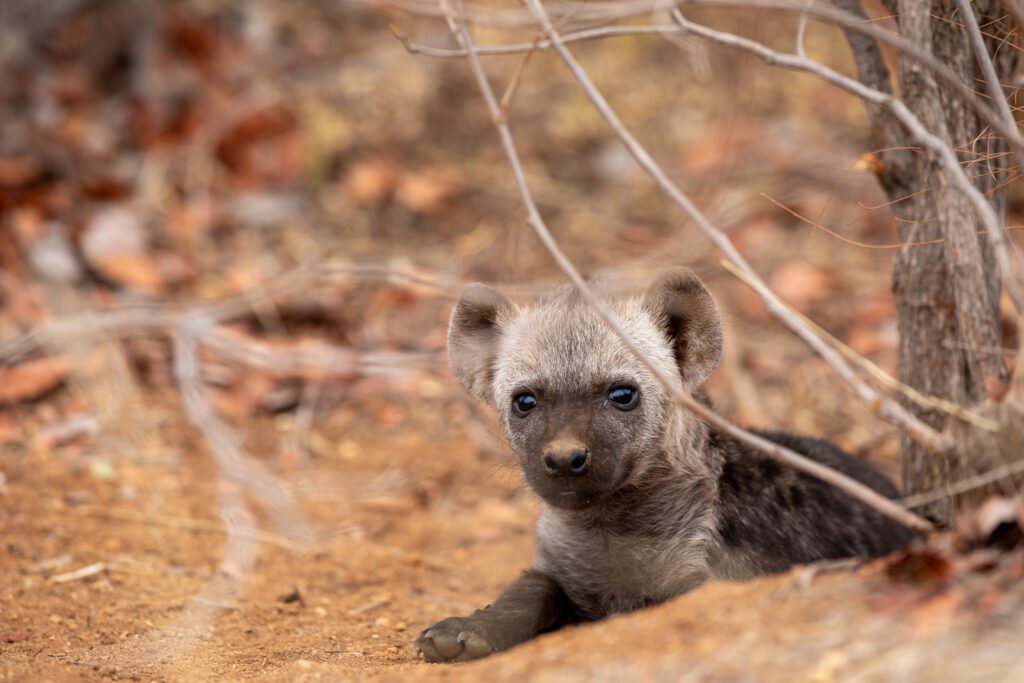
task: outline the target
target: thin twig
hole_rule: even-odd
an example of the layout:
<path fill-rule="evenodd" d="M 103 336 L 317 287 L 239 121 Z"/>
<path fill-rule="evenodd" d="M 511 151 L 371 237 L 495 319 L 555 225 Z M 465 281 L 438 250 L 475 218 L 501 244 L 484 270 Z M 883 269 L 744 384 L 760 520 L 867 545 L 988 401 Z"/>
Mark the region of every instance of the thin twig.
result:
<path fill-rule="evenodd" d="M 996 108 L 996 112 L 1007 125 L 1016 128 L 1016 121 L 1003 92 L 995 66 L 985 44 L 981 31 L 969 0 L 956 0 L 965 30 L 970 41 L 977 65 L 983 75 L 987 89 Z M 1018 391 L 1024 387 L 1024 344 L 1021 344 L 1017 354 L 1017 372 L 1012 383 Z M 1020 167 L 1024 169 L 1024 151 L 1017 146 L 1011 146 Z M 1024 328 L 1024 310 L 1018 306 L 1018 328 Z M 1013 273 L 1004 271 L 1004 277 L 1016 279 Z M 1005 246 L 1001 248 L 1005 251 Z"/>
<path fill-rule="evenodd" d="M 944 486 L 942 488 L 905 497 L 898 502 L 909 508 L 918 507 L 983 487 L 1010 477 L 1016 474 L 1024 473 L 1024 460 L 1019 460 Z"/>
<path fill-rule="evenodd" d="M 607 26 L 567 33 L 563 38 L 566 42 L 577 42 L 612 37 L 647 36 L 681 33 L 681 29 L 672 23 L 662 25 L 638 26 Z M 410 54 L 421 55 L 436 58 L 464 58 L 468 55 L 465 49 L 451 49 L 428 46 L 411 42 L 408 37 L 392 24 L 390 28 L 392 32 Z M 535 50 L 546 50 L 551 48 L 551 42 L 546 39 L 540 38 L 535 41 L 493 46 L 481 46 L 477 48 L 477 54 L 490 56 L 529 53 Z"/>
<path fill-rule="evenodd" d="M 808 21 L 808 13 L 806 9 L 800 13 L 796 39 L 796 53 L 800 56 L 806 58 L 805 40 Z M 814 0 L 807 0 L 807 7 L 813 6 Z"/>
<path fill-rule="evenodd" d="M 717 228 L 669 178 L 664 171 L 624 125 L 586 73 L 564 45 L 541 6 L 533 1 L 527 5 L 533 10 L 569 69 L 603 117 L 639 164 L 666 194 L 686 212 L 713 244 L 723 251 L 727 258 L 757 281 L 761 281 L 747 261 L 736 249 L 727 235 Z M 951 439 L 925 423 L 891 399 L 881 394 L 861 379 L 840 354 L 791 313 L 765 284 L 762 297 L 770 313 L 782 322 L 799 336 L 828 363 L 839 376 L 876 415 L 898 426 L 922 445 L 935 452 L 946 452 L 955 446 Z"/>
<path fill-rule="evenodd" d="M 299 544 L 311 545 L 314 539 L 313 531 L 298 508 L 288 488 L 261 462 L 250 458 L 243 449 L 240 438 L 213 408 L 201 379 L 198 356 L 200 339 L 208 332 L 211 322 L 201 318 L 186 318 L 173 336 L 174 350 L 174 373 L 188 417 L 204 436 L 219 472 L 226 480 L 237 484 L 252 492 L 265 507 L 282 533 Z M 229 543 L 233 536 L 229 532 Z M 226 523 L 231 526 L 230 520 L 226 519 Z"/>
<path fill-rule="evenodd" d="M 813 227 L 846 244 L 857 247 L 874 250 L 893 250 L 901 248 L 915 248 L 946 243 L 946 237 L 918 241 L 886 243 L 869 243 L 847 237 L 823 224 L 807 217 L 762 191 L 761 196 L 795 218 Z M 1003 227 L 1006 232 L 1016 231 L 1024 229 L 1024 225 L 1008 225 Z M 988 234 L 986 230 L 976 230 L 975 235 L 979 236 Z M 881 207 L 866 207 L 861 203 L 862 208 L 873 210 Z"/>
<path fill-rule="evenodd" d="M 1006 139 L 1008 144 L 1020 150 L 1024 150 L 1024 143 L 1016 127 L 1007 126 L 971 88 L 964 84 L 956 73 L 930 53 L 899 35 L 880 29 L 857 15 L 837 8 L 783 0 L 679 0 L 667 3 L 667 7 L 698 6 L 722 7 L 736 9 L 759 9 L 803 14 L 873 38 L 892 47 L 929 70 L 967 104 L 981 120 Z M 572 12 L 580 22 L 607 24 L 640 16 L 646 16 L 657 10 L 665 10 L 665 0 L 609 0 L 599 3 L 575 2 L 562 2 L 551 0 L 545 4 L 551 12 L 560 16 Z M 510 28 L 523 28 L 529 24 L 525 16 L 515 10 L 503 8 L 499 10 L 467 3 L 465 16 L 469 22 L 487 26 Z M 388 0 L 388 5 L 414 15 L 444 17 L 444 11 L 438 12 L 435 5 L 428 4 L 427 0 Z"/>
<path fill-rule="evenodd" d="M 100 561 L 72 571 L 51 576 L 48 581 L 52 583 L 63 583 L 82 579 L 90 577 L 102 572 L 107 568 L 107 563 Z"/>
<path fill-rule="evenodd" d="M 511 104 L 513 98 L 521 82 L 531 58 L 536 53 L 536 47 L 524 54 L 507 86 L 504 94 L 501 99 L 500 106 L 503 116 L 507 117 Z"/>
<path fill-rule="evenodd" d="M 753 54 L 768 64 L 813 74 L 854 95 L 888 110 L 922 146 L 930 151 L 947 172 L 951 181 L 965 196 L 986 229 L 1009 293 L 1018 312 L 1024 312 L 1024 293 L 1011 265 L 1001 222 L 985 195 L 973 185 L 961 167 L 954 151 L 940 139 L 928 131 L 918 118 L 900 101 L 891 94 L 874 89 L 814 61 L 795 55 L 778 52 L 760 43 L 737 35 L 715 30 L 688 20 L 678 11 L 673 16 L 681 26 L 713 42 Z"/>
<path fill-rule="evenodd" d="M 151 525 L 187 531 L 227 534 L 231 532 L 222 521 L 161 514 L 125 508 L 113 508 L 95 505 L 79 507 L 84 514 L 95 517 L 145 525 Z M 251 538 L 265 544 L 296 552 L 306 551 L 306 547 L 290 540 L 284 536 L 253 527 L 236 526 L 233 531 L 240 536 Z"/>
<path fill-rule="evenodd" d="M 384 352 L 366 353 L 317 341 L 304 342 L 281 347 L 231 329 L 222 327 L 210 327 L 201 339 L 203 346 L 235 362 L 255 369 L 316 379 L 325 376 L 347 379 L 358 377 L 392 375 L 435 369 L 438 364 L 437 354 L 432 352 Z"/>
<path fill-rule="evenodd" d="M 1018 0 L 1001 0 L 1001 4 L 1011 16 L 1014 23 L 1016 24 L 1018 33 L 1024 30 L 1024 5 Z"/>
<path fill-rule="evenodd" d="M 355 264 L 327 261 L 299 266 L 258 286 L 214 301 L 184 306 L 143 304 L 61 317 L 14 337 L 0 342 L 0 363 L 13 364 L 42 348 L 58 347 L 73 341 L 77 343 L 103 341 L 113 337 L 156 334 L 171 335 L 185 318 L 201 318 L 222 322 L 247 314 L 255 301 L 290 295 L 317 285 L 356 280 L 367 282 L 425 287 L 443 295 L 451 295 L 461 284 L 460 280 L 439 275 L 421 273 L 415 269 L 393 267 L 387 264 Z M 208 339 L 215 343 L 220 333 L 212 328 Z"/>
<path fill-rule="evenodd" d="M 997 431 L 1000 426 L 998 422 L 978 415 L 953 402 L 937 397 L 925 394 L 898 380 L 811 320 L 783 301 L 782 303 L 846 357 L 886 387 L 899 392 L 921 406 L 945 412 L 987 431 Z M 724 268 L 761 295 L 764 284 L 756 281 L 735 265 L 723 258 L 720 263 Z"/>
<path fill-rule="evenodd" d="M 981 31 L 969 0 L 956 0 L 962 21 L 973 51 L 977 65 L 984 77 L 986 88 L 995 107 L 996 112 L 1007 126 L 1016 128 L 1017 124 L 1008 104 L 993 62 L 987 50 Z M 1016 153 L 1019 165 L 1024 169 L 1024 151 L 1015 146 L 1011 148 Z"/>
<path fill-rule="evenodd" d="M 513 171 L 521 197 L 527 211 L 528 222 L 559 266 L 589 303 L 611 329 L 655 376 L 678 404 L 740 441 L 796 469 L 830 483 L 865 504 L 919 532 L 927 533 L 935 529 L 930 523 L 908 511 L 861 483 L 779 445 L 737 427 L 686 393 L 676 378 L 669 376 L 649 358 L 622 326 L 616 315 L 600 297 L 595 294 L 557 244 L 541 216 L 526 182 L 520 159 L 510 129 L 502 117 L 499 105 L 477 55 L 464 17 L 456 13 L 447 0 L 441 0 L 451 31 L 468 54 L 470 67 L 490 113 Z M 531 2 L 531 6 L 554 45 L 561 53 L 565 50 L 539 3 Z"/>

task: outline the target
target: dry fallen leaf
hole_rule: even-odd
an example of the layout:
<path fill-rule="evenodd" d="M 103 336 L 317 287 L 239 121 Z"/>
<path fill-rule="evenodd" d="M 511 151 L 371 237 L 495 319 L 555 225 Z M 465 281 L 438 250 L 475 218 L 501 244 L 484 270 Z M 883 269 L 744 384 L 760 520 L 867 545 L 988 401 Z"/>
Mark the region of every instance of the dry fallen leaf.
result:
<path fill-rule="evenodd" d="M 769 285 L 784 300 L 800 311 L 805 312 L 812 304 L 829 296 L 831 292 L 831 280 L 825 271 L 813 265 L 803 262 L 793 261 L 782 265 L 772 274 Z"/>
<path fill-rule="evenodd" d="M 45 174 L 45 168 L 39 159 L 28 156 L 2 156 L 0 160 L 0 187 L 16 187 L 25 186 L 35 182 Z"/>
<path fill-rule="evenodd" d="M 425 170 L 419 173 L 410 173 L 403 176 L 395 192 L 395 199 L 411 210 L 422 213 L 432 213 L 436 211 L 450 198 L 457 192 L 460 176 L 457 170 L 450 168 L 444 167 Z"/>
<path fill-rule="evenodd" d="M 142 252 L 111 252 L 92 260 L 92 266 L 106 278 L 117 284 L 129 287 L 146 292 L 156 293 L 161 290 L 163 282 L 157 263 L 147 254 Z"/>
<path fill-rule="evenodd" d="M 375 158 L 357 163 L 348 170 L 342 182 L 345 192 L 353 202 L 361 205 L 380 204 L 385 203 L 390 198 L 398 183 L 398 172 L 394 165 L 385 159 Z"/>
<path fill-rule="evenodd" d="M 872 151 L 861 156 L 853 166 L 854 170 L 870 172 L 880 177 L 885 171 L 885 164 L 883 158 Z"/>
<path fill-rule="evenodd" d="M 886 568 L 886 573 L 891 580 L 904 583 L 912 583 L 941 582 L 949 579 L 955 574 L 955 567 L 949 559 L 934 551 L 926 550 L 907 550 L 896 555 L 888 564 Z"/>
<path fill-rule="evenodd" d="M 67 377 L 69 370 L 65 361 L 58 358 L 45 358 L 27 362 L 13 367 L 0 369 L 0 405 L 38 399 L 61 385 Z"/>
<path fill-rule="evenodd" d="M 217 156 L 227 168 L 236 173 L 244 173 L 251 162 L 250 156 L 254 148 L 263 142 L 282 137 L 294 131 L 295 122 L 291 114 L 286 108 L 279 106 L 271 106 L 266 108 L 250 110 L 237 119 L 217 144 L 216 149 Z"/>

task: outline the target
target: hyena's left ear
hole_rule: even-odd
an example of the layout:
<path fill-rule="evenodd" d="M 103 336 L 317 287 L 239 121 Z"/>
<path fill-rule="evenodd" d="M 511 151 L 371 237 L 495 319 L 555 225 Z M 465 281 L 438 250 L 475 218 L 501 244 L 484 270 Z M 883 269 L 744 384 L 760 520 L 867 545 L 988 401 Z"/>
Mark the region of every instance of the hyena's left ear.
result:
<path fill-rule="evenodd" d="M 646 293 L 645 304 L 661 325 L 672 344 L 679 370 L 685 386 L 690 387 L 698 385 L 716 368 L 721 357 L 723 344 L 722 325 L 718 307 L 710 293 L 691 270 L 679 267 L 663 273 Z"/>
<path fill-rule="evenodd" d="M 515 310 L 513 304 L 500 293 L 482 284 L 474 283 L 467 287 L 452 314 L 448 330 L 448 351 L 450 366 L 461 386 L 474 396 L 489 401 L 491 397 L 495 358 L 502 325 Z"/>

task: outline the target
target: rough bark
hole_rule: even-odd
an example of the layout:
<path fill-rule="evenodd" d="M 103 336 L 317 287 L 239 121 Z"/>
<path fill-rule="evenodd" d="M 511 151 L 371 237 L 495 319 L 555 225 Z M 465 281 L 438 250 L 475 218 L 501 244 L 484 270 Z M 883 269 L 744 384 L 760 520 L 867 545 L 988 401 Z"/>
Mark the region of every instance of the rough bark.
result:
<path fill-rule="evenodd" d="M 1001 386 L 1008 377 L 1002 353 L 999 315 L 1000 277 L 988 240 L 966 198 L 952 187 L 946 172 L 925 152 L 891 149 L 914 145 L 897 123 L 883 112 L 869 109 L 875 142 L 882 151 L 884 169 L 879 177 L 898 221 L 901 242 L 910 243 L 944 238 L 943 244 L 902 247 L 893 263 L 893 287 L 897 302 L 901 380 L 919 390 L 969 406 L 978 405 L 986 396 L 986 387 Z M 930 73 L 910 59 L 900 59 L 899 87 L 903 101 L 933 133 L 953 146 L 976 186 L 988 195 L 1001 215 L 1005 207 L 1005 143 L 989 135 L 968 107 L 936 82 Z M 965 83 L 977 85 L 979 71 L 951 0 L 900 0 L 889 4 L 898 18 L 900 34 L 929 51 L 962 76 Z M 998 453 L 963 451 L 945 456 L 929 453 L 904 436 L 903 443 L 903 483 L 906 493 L 927 492 L 999 464 Z M 847 35 L 863 82 L 890 90 L 889 74 L 876 44 L 859 36 Z M 921 511 L 940 522 L 950 523 L 956 508 L 986 494 L 982 490 L 954 500 L 948 499 L 930 504 Z M 1001 11 L 996 0 L 977 0 L 973 5 L 983 27 Z M 947 415 L 907 404 L 920 417 L 937 428 L 944 428 Z M 1003 50 L 996 62 L 997 73 L 1005 77 L 1014 66 L 1014 50 Z M 836 0 L 837 7 L 861 13 L 858 0 Z"/>

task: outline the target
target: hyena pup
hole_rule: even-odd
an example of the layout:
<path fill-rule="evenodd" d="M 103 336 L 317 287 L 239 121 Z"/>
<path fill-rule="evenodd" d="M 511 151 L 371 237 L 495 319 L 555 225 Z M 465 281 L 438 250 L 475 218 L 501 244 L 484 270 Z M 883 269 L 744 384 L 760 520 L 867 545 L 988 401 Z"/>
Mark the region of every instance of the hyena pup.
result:
<path fill-rule="evenodd" d="M 559 627 L 661 602 L 713 579 L 741 580 L 824 559 L 879 556 L 908 544 L 912 532 L 826 483 L 786 467 L 712 427 L 675 404 L 659 381 L 568 285 L 528 306 L 517 306 L 493 289 L 475 283 L 467 288 L 452 314 L 448 335 L 449 362 L 462 387 L 494 408 L 527 482 L 541 501 L 534 566 L 490 605 L 469 616 L 447 618 L 422 632 L 416 642 L 428 662 L 460 662 L 485 656 Z M 724 339 L 717 304 L 702 283 L 687 268 L 667 271 L 641 297 L 608 299 L 625 328 L 650 358 L 700 401 L 708 401 L 700 386 L 719 363 Z M 762 436 L 838 470 L 892 498 L 899 493 L 882 474 L 826 441 L 779 432 L 760 432 Z"/>

